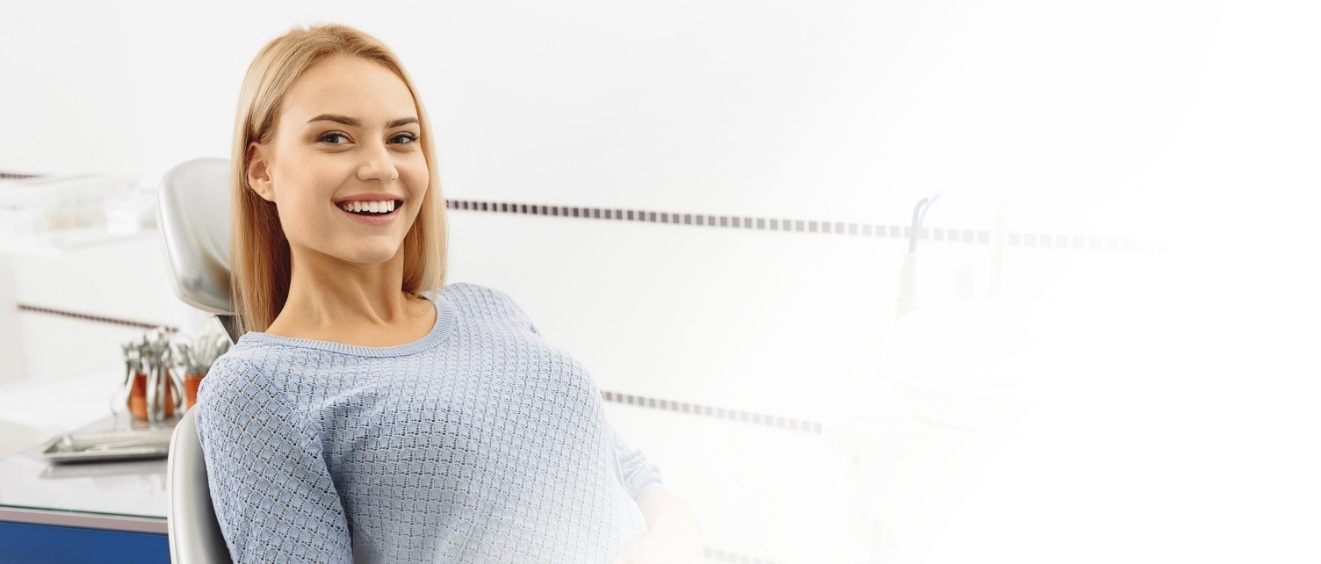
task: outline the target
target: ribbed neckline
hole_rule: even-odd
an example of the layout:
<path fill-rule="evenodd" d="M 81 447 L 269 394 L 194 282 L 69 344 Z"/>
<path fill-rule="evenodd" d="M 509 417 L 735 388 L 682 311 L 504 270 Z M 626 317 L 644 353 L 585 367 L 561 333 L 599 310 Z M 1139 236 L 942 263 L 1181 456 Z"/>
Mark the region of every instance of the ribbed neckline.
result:
<path fill-rule="evenodd" d="M 455 324 L 455 308 L 440 296 L 429 298 L 435 306 L 437 315 L 435 324 L 429 333 L 420 339 L 411 343 L 387 347 L 366 347 L 326 341 L 285 337 L 262 332 L 248 332 L 240 338 L 236 346 L 247 344 L 257 345 L 261 344 L 322 350 L 343 354 L 366 357 L 393 357 L 413 354 L 431 349 L 441 344 L 453 331 Z"/>

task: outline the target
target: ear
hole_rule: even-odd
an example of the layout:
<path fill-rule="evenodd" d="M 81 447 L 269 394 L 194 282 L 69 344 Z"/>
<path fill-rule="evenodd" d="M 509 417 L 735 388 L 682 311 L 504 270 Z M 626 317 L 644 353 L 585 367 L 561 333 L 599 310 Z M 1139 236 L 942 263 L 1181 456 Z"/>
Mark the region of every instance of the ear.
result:
<path fill-rule="evenodd" d="M 265 200 L 274 202 L 275 196 L 273 185 L 269 169 L 269 152 L 268 148 L 258 143 L 254 142 L 248 146 L 248 164 L 246 172 L 248 183 L 257 194 Z"/>

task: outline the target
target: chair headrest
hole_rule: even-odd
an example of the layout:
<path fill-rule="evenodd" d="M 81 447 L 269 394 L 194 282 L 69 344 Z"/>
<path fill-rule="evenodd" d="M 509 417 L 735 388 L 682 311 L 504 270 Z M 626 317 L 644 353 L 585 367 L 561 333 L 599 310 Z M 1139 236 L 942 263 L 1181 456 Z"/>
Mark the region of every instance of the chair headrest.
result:
<path fill-rule="evenodd" d="M 184 303 L 203 311 L 223 316 L 233 315 L 235 309 L 231 298 L 229 250 L 231 206 L 230 165 L 228 159 L 200 158 L 179 164 L 166 173 L 161 181 L 158 194 L 158 223 L 164 243 L 167 264 L 174 283 L 173 290 Z"/>

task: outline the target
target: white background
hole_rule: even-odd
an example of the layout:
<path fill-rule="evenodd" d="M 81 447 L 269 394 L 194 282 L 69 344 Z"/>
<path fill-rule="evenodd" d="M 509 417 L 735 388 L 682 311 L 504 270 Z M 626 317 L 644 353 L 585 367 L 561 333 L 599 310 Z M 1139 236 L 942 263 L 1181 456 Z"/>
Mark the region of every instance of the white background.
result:
<path fill-rule="evenodd" d="M 948 313 L 921 330 L 892 323 L 904 246 L 901 240 L 451 212 L 452 279 L 492 285 L 513 294 L 547 336 L 587 362 L 602 389 L 820 421 L 904 402 L 890 387 L 897 355 L 919 350 L 976 372 L 1026 342 L 1047 376 L 1031 383 L 1040 403 L 1013 442 L 953 427 L 924 426 L 891 465 L 877 464 L 892 561 L 1293 561 L 1315 559 L 1317 410 L 1315 209 L 1321 124 L 1321 14 L 1306 2 L 914 2 L 446 2 L 380 5 L 361 2 L 244 2 L 187 6 L 174 2 L 5 4 L 0 10 L 0 171 L 51 174 L 93 172 L 151 181 L 178 162 L 200 156 L 227 157 L 238 87 L 247 64 L 265 42 L 297 23 L 344 22 L 375 34 L 396 49 L 417 82 L 437 133 L 442 186 L 448 198 L 905 225 L 919 199 L 940 192 L 927 226 L 988 231 L 1003 208 L 1009 232 L 1150 240 L 1157 250 L 1139 253 L 1012 247 L 1005 254 L 1001 296 L 1012 315 L 1044 308 L 1050 321 L 1032 327 L 1044 339 L 962 332 L 992 283 L 989 245 L 924 241 L 919 248 L 919 311 Z M 846 487 L 849 455 L 816 436 L 612 404 L 621 432 L 646 450 L 699 515 L 712 548 L 779 562 L 835 561 L 850 555 L 853 491 Z M 14 310 L 21 303 L 151 322 L 191 323 L 167 289 L 152 238 L 45 257 L 2 258 L 0 334 L 23 352 L 0 381 L 52 380 L 116 365 L 117 343 L 136 332 Z M 959 277 L 972 278 L 973 298 L 960 291 Z"/>

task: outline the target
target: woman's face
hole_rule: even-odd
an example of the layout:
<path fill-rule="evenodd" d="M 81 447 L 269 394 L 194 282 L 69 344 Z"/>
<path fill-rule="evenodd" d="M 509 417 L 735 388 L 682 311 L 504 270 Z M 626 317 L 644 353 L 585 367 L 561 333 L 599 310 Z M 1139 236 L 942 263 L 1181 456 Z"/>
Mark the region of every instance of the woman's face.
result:
<path fill-rule="evenodd" d="M 307 70 L 286 94 L 273 137 L 268 144 L 253 144 L 248 173 L 249 182 L 260 196 L 275 203 L 296 267 L 336 263 L 377 264 L 387 262 L 399 253 L 404 238 L 415 219 L 429 183 L 429 171 L 419 140 L 421 133 L 416 106 L 404 81 L 383 66 L 366 59 L 339 56 L 322 62 Z"/>

